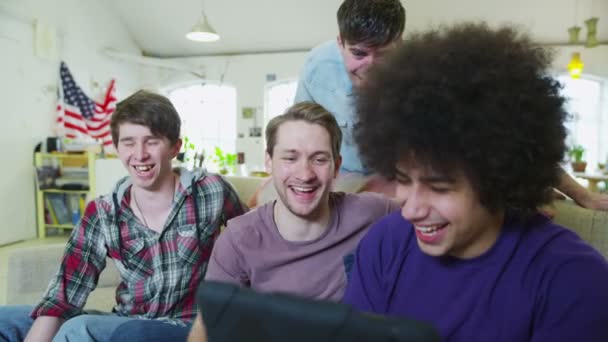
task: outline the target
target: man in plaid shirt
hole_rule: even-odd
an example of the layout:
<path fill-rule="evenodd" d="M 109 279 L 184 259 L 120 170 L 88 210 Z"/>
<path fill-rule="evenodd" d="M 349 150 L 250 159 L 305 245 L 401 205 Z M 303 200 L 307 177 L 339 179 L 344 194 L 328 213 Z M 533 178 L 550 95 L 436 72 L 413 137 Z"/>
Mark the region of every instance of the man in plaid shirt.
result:
<path fill-rule="evenodd" d="M 176 324 L 185 324 L 196 316 L 195 294 L 198 283 L 203 279 L 213 244 L 226 220 L 241 214 L 246 210 L 232 187 L 220 177 L 200 171 L 192 172 L 185 169 L 172 169 L 171 162 L 181 148 L 179 116 L 169 100 L 162 96 L 140 90 L 119 104 L 111 120 L 112 138 L 120 158 L 130 175 L 118 182 L 113 192 L 89 203 L 83 216 L 70 237 L 59 271 L 50 284 L 41 302 L 36 307 L 0 307 L 0 341 L 19 341 L 27 334 L 27 340 L 48 341 L 52 339 L 62 341 L 104 341 L 122 323 L 135 319 L 165 319 Z M 99 276 L 106 264 L 107 256 L 113 260 L 121 276 L 121 282 L 116 291 L 116 303 L 111 314 L 84 314 L 83 308 L 90 292 L 95 289 Z"/>

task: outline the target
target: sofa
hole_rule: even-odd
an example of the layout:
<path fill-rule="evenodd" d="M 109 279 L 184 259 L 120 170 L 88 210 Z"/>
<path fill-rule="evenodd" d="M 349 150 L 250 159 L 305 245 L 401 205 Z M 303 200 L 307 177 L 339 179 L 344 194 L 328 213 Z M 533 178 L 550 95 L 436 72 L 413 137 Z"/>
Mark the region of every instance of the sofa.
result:
<path fill-rule="evenodd" d="M 59 263 L 65 247 L 65 243 L 57 243 L 40 246 L 11 250 L 8 256 L 7 289 L 7 304 L 34 304 L 38 302 L 42 293 L 55 273 Z M 552 204 L 555 211 L 554 221 L 573 230 L 592 245 L 606 257 L 608 257 L 608 212 L 594 211 L 582 208 L 568 201 L 557 201 Z M 84 309 L 91 309 L 109 311 L 114 304 L 114 291 L 119 282 L 119 275 L 112 261 L 108 260 L 106 269 L 102 272 L 97 287 L 90 296 Z M 267 179 L 252 177 L 227 177 L 228 181 L 233 185 L 239 196 L 245 202 L 255 202 L 262 203 L 276 196 L 271 185 L 264 187 L 260 192 L 261 184 L 268 183 Z M 361 188 L 361 183 L 352 182 L 336 184 L 339 190 L 355 192 Z M 251 199 L 257 197 L 257 201 Z"/>

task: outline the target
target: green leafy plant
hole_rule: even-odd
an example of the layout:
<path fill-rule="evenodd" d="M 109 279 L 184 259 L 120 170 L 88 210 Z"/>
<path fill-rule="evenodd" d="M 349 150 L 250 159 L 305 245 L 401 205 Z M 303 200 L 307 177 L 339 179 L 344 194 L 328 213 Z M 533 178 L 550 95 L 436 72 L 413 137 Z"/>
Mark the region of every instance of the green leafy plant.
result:
<path fill-rule="evenodd" d="M 230 153 L 224 152 L 221 148 L 216 146 L 214 149 L 215 151 L 213 158 L 213 160 L 216 164 L 218 168 L 219 173 L 226 174 L 230 172 L 230 171 L 235 172 L 237 161 L 237 153 Z"/>
<path fill-rule="evenodd" d="M 585 150 L 585 148 L 581 145 L 572 145 L 568 151 L 568 154 L 572 162 L 582 162 Z"/>
<path fill-rule="evenodd" d="M 187 162 L 191 160 L 189 151 L 195 151 L 196 147 L 191 141 L 188 136 L 184 136 L 183 141 L 182 147 L 182 151 L 184 154 L 184 161 Z"/>
<path fill-rule="evenodd" d="M 568 153 L 570 160 L 571 167 L 574 172 L 585 172 L 586 166 L 587 164 L 583 157 L 584 157 L 585 148 L 581 145 L 573 145 L 569 148 Z"/>

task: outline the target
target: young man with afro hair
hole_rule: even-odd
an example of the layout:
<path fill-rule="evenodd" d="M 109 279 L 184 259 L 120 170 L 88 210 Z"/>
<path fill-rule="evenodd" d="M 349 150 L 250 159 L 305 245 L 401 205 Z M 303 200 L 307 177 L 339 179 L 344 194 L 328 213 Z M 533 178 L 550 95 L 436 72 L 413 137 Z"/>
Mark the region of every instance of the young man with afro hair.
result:
<path fill-rule="evenodd" d="M 560 94 L 560 84 L 546 73 L 552 55 L 512 28 L 492 29 L 483 24 L 462 24 L 415 35 L 373 70 L 358 96 L 358 122 L 355 128 L 355 137 L 364 160 L 377 172 L 397 182 L 397 196 L 404 201 L 401 210 L 384 218 L 373 226 L 358 247 L 344 300 L 358 309 L 381 314 L 403 316 L 431 323 L 447 341 L 608 341 L 608 265 L 603 257 L 571 231 L 554 223 L 535 209 L 551 200 L 551 189 L 558 184 L 565 148 L 564 99 Z"/>

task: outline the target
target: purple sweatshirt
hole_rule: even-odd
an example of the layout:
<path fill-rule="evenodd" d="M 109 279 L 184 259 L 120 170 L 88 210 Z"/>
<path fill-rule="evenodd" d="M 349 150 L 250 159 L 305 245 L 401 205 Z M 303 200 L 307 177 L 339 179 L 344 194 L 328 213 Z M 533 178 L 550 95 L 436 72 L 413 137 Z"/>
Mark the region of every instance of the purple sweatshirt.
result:
<path fill-rule="evenodd" d="M 431 323 L 444 339 L 451 341 L 578 341 L 583 342 L 608 341 L 608 265 L 603 257 L 571 231 L 555 224 L 544 216 L 538 215 L 525 222 L 514 217 L 508 218 L 496 243 L 487 252 L 476 258 L 464 260 L 451 257 L 432 257 L 422 253 L 417 244 L 413 226 L 398 213 L 393 213 L 375 224 L 361 242 L 356 252 L 354 268 L 351 274 L 343 301 L 363 311 L 410 318 Z"/>

